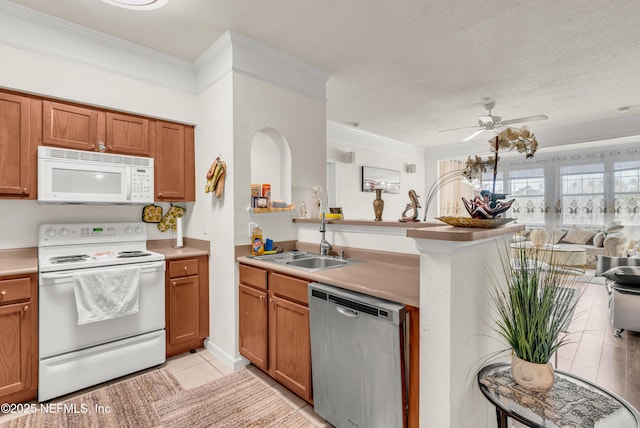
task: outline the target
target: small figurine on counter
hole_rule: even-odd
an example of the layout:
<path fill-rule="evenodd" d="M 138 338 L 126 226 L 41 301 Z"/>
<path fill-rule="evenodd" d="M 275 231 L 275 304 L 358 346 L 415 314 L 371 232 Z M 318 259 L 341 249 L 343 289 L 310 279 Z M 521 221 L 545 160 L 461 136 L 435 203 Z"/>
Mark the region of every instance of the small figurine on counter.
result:
<path fill-rule="evenodd" d="M 414 190 L 409 190 L 408 195 L 411 202 L 407 204 L 405 209 L 402 213 L 401 217 L 400 222 L 416 222 L 420 221 L 418 218 L 418 208 L 422 208 L 418 200 L 419 197 Z M 408 212 L 412 212 L 412 216 L 409 216 Z"/>
<path fill-rule="evenodd" d="M 307 209 L 306 205 L 304 201 L 302 201 L 300 205 L 299 212 L 299 218 L 307 218 Z"/>
<path fill-rule="evenodd" d="M 323 190 L 321 186 L 315 186 L 308 188 L 311 192 L 311 196 L 309 200 L 308 208 L 309 212 L 309 217 L 313 219 L 318 219 L 320 215 L 321 209 L 322 204 L 319 195 L 319 193 Z"/>

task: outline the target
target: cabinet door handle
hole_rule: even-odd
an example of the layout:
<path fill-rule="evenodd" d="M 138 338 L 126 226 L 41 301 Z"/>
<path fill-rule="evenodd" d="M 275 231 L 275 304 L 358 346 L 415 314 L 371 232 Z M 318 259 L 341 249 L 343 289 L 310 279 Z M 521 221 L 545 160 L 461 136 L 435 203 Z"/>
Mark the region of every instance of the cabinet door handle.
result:
<path fill-rule="evenodd" d="M 6 294 L 7 293 L 6 290 L 2 290 L 0 293 L 0 298 L 4 297 Z"/>
<path fill-rule="evenodd" d="M 95 150 L 96 146 L 95 145 L 91 145 L 90 149 L 91 148 L 93 150 Z"/>
<path fill-rule="evenodd" d="M 27 306 L 24 307 L 23 312 L 26 312 L 29 308 L 28 304 Z"/>
<path fill-rule="evenodd" d="M 161 196 L 163 195 L 161 191 L 159 194 L 158 192 L 158 197 L 163 197 Z"/>
<path fill-rule="evenodd" d="M 177 284 L 177 282 L 173 281 L 172 284 L 172 286 L 176 286 Z"/>
<path fill-rule="evenodd" d="M 112 145 L 108 145 L 108 150 L 111 151 L 113 150 Z"/>
<path fill-rule="evenodd" d="M 23 188 L 22 193 L 26 195 L 27 193 L 28 195 L 28 190 L 25 186 L 25 188 Z"/>
<path fill-rule="evenodd" d="M 186 266 L 183 267 L 185 273 L 188 273 L 188 267 Z"/>
<path fill-rule="evenodd" d="M 264 295 L 260 295 L 259 298 L 261 300 L 265 300 L 265 296 Z"/>

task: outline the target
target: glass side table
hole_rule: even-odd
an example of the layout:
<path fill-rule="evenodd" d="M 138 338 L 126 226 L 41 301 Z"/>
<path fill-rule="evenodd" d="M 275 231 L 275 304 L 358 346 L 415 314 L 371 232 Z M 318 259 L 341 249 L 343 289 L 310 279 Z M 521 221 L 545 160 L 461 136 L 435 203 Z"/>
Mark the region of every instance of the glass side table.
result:
<path fill-rule="evenodd" d="M 479 372 L 477 377 L 480 389 L 484 395 L 495 407 L 499 428 L 508 428 L 508 417 L 518 421 L 529 427 L 538 428 L 561 428 L 565 427 L 578 428 L 640 428 L 640 413 L 626 401 L 617 395 L 587 381 L 562 371 L 555 370 L 555 381 L 552 390 L 544 394 L 530 391 L 516 384 L 512 377 L 510 364 L 504 363 L 487 365 Z"/>

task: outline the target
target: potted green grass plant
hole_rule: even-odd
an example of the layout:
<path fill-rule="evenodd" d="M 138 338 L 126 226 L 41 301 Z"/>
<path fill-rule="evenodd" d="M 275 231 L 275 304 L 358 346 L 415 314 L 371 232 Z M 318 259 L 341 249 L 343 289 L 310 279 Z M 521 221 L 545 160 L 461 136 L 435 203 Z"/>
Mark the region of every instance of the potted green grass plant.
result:
<path fill-rule="evenodd" d="M 494 286 L 490 294 L 490 300 L 496 315 L 494 328 L 509 347 L 512 353 L 512 372 L 515 382 L 528 389 L 539 392 L 546 392 L 552 388 L 554 380 L 554 370 L 550 361 L 555 352 L 562 346 L 568 343 L 568 338 L 565 332 L 571 320 L 581 290 L 572 276 L 568 276 L 566 266 L 556 264 L 553 253 L 543 261 L 542 254 L 538 248 L 511 248 L 507 246 L 506 251 L 501 256 L 501 273 L 494 273 Z"/>

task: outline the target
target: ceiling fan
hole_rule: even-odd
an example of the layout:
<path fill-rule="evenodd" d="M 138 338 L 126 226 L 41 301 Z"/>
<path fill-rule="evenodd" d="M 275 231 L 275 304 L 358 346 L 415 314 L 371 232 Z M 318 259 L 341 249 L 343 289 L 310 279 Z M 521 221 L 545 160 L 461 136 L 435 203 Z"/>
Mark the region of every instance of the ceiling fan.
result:
<path fill-rule="evenodd" d="M 464 129 L 480 128 L 462 140 L 464 142 L 471 140 L 483 132 L 488 130 L 492 130 L 496 128 L 517 123 L 521 123 L 548 119 L 548 116 L 544 115 L 529 116 L 506 120 L 502 120 L 501 116 L 492 115 L 492 110 L 495 106 L 495 100 L 488 98 L 483 99 L 485 109 L 488 111 L 488 115 L 478 116 L 478 125 L 472 126 L 448 129 L 439 131 L 440 133 Z"/>

